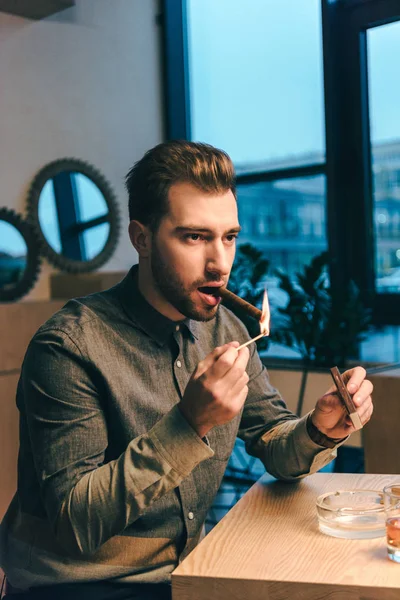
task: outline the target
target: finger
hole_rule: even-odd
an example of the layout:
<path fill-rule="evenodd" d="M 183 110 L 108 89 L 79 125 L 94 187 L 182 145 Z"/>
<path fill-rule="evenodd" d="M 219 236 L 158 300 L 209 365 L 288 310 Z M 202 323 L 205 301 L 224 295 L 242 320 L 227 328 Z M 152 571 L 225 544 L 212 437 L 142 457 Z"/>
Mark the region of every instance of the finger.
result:
<path fill-rule="evenodd" d="M 347 388 L 350 394 L 354 394 L 358 390 L 362 383 L 365 379 L 366 375 L 366 370 L 360 366 L 355 367 L 355 368 L 348 370 L 343 373 L 343 377 Z"/>
<path fill-rule="evenodd" d="M 333 411 L 337 410 L 339 405 L 345 412 L 345 406 L 338 393 L 336 387 L 332 388 L 321 397 L 318 400 L 316 406 L 317 409 L 324 413 L 329 413 Z"/>
<path fill-rule="evenodd" d="M 250 355 L 249 351 L 247 347 L 245 347 L 238 352 L 236 359 L 230 368 L 226 372 L 223 377 L 222 380 L 223 385 L 228 389 L 236 384 L 236 383 L 246 372 L 247 365 Z M 248 380 L 247 374 L 246 374 L 247 380 Z"/>
<path fill-rule="evenodd" d="M 218 347 L 217 347 L 210 353 L 201 361 L 199 363 L 196 372 L 196 377 L 200 376 L 211 367 L 216 360 L 229 348 L 233 348 L 238 346 L 240 342 L 231 342 Z"/>
<path fill-rule="evenodd" d="M 373 409 L 374 409 L 372 401 L 368 409 L 361 419 L 363 425 L 364 425 L 370 420 L 373 413 Z"/>
<path fill-rule="evenodd" d="M 363 426 L 369 421 L 372 415 L 373 411 L 373 406 L 372 399 L 369 399 L 362 408 L 363 409 L 357 410 L 357 412 Z"/>
<path fill-rule="evenodd" d="M 234 410 L 234 413 L 237 414 L 244 404 L 246 400 L 248 393 L 248 386 L 246 385 L 239 390 L 232 399 L 232 406 Z"/>
<path fill-rule="evenodd" d="M 361 407 L 367 399 L 371 397 L 373 390 L 373 383 L 368 380 L 364 380 L 360 387 L 356 393 L 353 397 L 353 401 L 356 407 Z"/>
<path fill-rule="evenodd" d="M 363 405 L 359 408 L 357 410 L 358 413 L 362 422 L 366 415 L 370 413 L 372 414 L 373 408 L 372 397 L 367 397 L 369 398 L 365 399 Z"/>
<path fill-rule="evenodd" d="M 229 345 L 226 349 L 210 366 L 207 370 L 207 377 L 214 380 L 218 380 L 222 379 L 235 363 L 238 358 L 239 354 L 236 347 Z"/>
<path fill-rule="evenodd" d="M 238 355 L 237 359 L 235 363 L 235 367 L 245 370 L 247 366 L 250 356 L 250 352 L 248 347 L 245 347 L 238 351 Z"/>
<path fill-rule="evenodd" d="M 226 375 L 223 380 L 223 381 L 227 388 L 229 397 L 233 398 L 241 392 L 243 388 L 247 386 L 249 379 L 247 372 L 245 371 L 236 381 L 232 383 Z"/>

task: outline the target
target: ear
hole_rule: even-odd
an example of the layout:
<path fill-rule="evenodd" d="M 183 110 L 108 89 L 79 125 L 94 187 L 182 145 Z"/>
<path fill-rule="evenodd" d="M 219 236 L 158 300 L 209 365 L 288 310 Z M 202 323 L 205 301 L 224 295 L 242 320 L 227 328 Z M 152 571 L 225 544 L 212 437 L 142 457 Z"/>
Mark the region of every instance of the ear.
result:
<path fill-rule="evenodd" d="M 130 221 L 128 229 L 131 242 L 134 247 L 138 253 L 140 258 L 146 258 L 149 256 L 151 248 L 151 233 L 148 227 L 136 220 Z"/>

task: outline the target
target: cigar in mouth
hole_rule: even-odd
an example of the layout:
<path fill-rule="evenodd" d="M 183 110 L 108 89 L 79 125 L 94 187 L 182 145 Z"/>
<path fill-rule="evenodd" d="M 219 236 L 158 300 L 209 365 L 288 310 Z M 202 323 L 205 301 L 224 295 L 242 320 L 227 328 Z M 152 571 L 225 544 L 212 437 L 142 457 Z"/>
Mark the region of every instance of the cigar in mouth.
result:
<path fill-rule="evenodd" d="M 217 295 L 221 297 L 224 304 L 230 307 L 239 309 L 246 314 L 254 318 L 258 321 L 261 319 L 262 311 L 238 296 L 233 293 L 224 287 L 221 287 L 216 290 Z"/>

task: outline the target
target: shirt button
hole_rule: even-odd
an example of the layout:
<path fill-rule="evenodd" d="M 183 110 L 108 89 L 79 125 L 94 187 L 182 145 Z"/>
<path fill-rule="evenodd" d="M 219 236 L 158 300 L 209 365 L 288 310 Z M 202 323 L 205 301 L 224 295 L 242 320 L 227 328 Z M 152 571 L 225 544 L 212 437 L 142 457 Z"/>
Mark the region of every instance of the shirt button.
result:
<path fill-rule="evenodd" d="M 179 331 L 180 330 L 180 326 L 178 325 L 175 327 L 176 331 Z"/>
<path fill-rule="evenodd" d="M 194 514 L 193 512 L 189 512 L 188 514 L 188 518 L 189 520 L 193 520 L 194 518 Z"/>
<path fill-rule="evenodd" d="M 182 364 L 180 360 L 177 360 L 176 362 L 176 366 L 179 368 L 181 368 Z"/>

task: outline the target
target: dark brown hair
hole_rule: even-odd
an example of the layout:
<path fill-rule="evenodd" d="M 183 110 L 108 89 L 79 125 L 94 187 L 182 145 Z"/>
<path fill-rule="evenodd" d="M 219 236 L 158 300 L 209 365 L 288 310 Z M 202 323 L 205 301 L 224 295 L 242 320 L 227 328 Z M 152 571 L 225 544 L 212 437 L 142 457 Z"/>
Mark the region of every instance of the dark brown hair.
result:
<path fill-rule="evenodd" d="M 192 184 L 207 193 L 221 193 L 230 189 L 236 197 L 235 173 L 233 164 L 230 158 L 225 152 L 207 144 L 191 142 L 182 140 L 173 140 L 159 144 L 147 152 L 131 169 L 126 177 L 126 186 L 129 198 L 129 220 L 137 220 L 149 227 L 154 233 L 158 228 L 161 220 L 168 212 L 168 193 L 170 188 L 174 183 L 183 182 Z"/>

